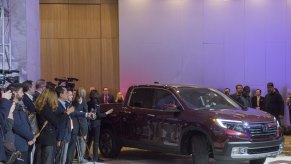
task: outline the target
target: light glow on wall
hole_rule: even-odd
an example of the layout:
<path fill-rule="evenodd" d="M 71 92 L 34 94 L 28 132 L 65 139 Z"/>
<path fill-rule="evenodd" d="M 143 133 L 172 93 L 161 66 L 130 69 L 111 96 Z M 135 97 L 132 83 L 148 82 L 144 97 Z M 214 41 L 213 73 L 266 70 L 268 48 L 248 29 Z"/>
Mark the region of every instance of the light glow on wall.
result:
<path fill-rule="evenodd" d="M 227 1 L 221 0 L 147 0 L 147 6 L 142 11 L 138 11 L 130 7 L 130 3 L 135 0 L 123 0 L 118 3 L 120 3 L 119 13 L 120 29 L 120 71 L 121 89 L 126 90 L 131 84 L 152 83 L 156 81 L 163 83 L 171 83 L 194 84 L 206 86 L 221 89 L 228 87 L 231 88 L 231 93 L 235 92 L 235 85 L 239 83 L 250 86 L 252 90 L 261 89 L 264 96 L 266 93 L 266 83 L 273 82 L 285 98 L 286 96 L 286 88 L 291 88 L 291 64 L 288 63 L 291 59 L 291 0 L 267 0 L 231 0 Z M 138 15 L 139 17 L 134 17 L 131 15 Z M 179 4 L 177 7 L 173 4 Z"/>

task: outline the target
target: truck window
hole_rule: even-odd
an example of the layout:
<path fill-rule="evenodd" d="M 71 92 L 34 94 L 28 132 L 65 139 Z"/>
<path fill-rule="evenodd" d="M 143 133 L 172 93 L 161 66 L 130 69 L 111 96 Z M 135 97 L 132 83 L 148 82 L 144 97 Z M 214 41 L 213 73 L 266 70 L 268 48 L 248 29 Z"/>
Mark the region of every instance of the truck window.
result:
<path fill-rule="evenodd" d="M 194 109 L 239 109 L 239 106 L 233 101 L 228 97 L 223 94 L 210 89 L 204 88 L 198 88 L 184 87 L 180 87 L 177 92 L 185 103 L 191 108 Z"/>
<path fill-rule="evenodd" d="M 157 109 L 176 109 L 178 104 L 178 103 L 175 97 L 168 91 L 161 89 L 155 89 L 154 103 L 154 107 L 152 108 Z"/>
<path fill-rule="evenodd" d="M 130 100 L 130 106 L 135 107 L 142 108 L 146 108 L 151 109 L 153 106 L 153 100 L 154 90 L 151 88 L 138 88 L 134 89 L 134 90 Z"/>

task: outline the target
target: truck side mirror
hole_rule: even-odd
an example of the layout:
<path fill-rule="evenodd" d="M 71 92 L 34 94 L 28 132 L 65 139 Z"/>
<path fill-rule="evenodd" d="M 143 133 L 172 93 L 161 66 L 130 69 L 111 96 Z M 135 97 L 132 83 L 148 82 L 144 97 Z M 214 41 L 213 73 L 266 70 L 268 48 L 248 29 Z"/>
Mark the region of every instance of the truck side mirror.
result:
<path fill-rule="evenodd" d="M 166 112 L 175 112 L 173 113 L 180 112 L 181 111 L 181 107 L 179 105 L 178 107 L 174 104 L 166 104 L 163 106 L 163 110 Z"/>

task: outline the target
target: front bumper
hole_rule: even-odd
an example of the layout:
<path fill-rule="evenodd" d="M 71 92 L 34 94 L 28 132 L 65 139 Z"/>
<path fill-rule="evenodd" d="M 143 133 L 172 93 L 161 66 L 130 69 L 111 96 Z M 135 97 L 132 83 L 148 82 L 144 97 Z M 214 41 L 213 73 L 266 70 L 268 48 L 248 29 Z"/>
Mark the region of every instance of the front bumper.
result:
<path fill-rule="evenodd" d="M 248 160 L 264 158 L 269 157 L 275 157 L 279 155 L 283 150 L 284 146 L 284 138 L 282 137 L 277 140 L 272 141 L 256 142 L 230 142 L 225 144 L 225 148 L 222 152 L 216 151 L 214 151 L 214 158 L 217 160 Z"/>

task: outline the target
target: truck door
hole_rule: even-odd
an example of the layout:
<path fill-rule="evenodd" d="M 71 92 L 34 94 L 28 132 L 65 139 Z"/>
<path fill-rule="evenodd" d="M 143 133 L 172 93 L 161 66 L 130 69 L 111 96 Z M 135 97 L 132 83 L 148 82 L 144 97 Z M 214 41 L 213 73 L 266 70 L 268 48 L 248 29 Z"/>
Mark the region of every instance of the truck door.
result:
<path fill-rule="evenodd" d="M 123 108 L 122 112 L 124 113 L 122 115 L 123 119 L 122 123 L 123 131 L 123 138 L 128 141 L 127 142 L 127 143 L 132 142 L 136 142 L 132 144 L 134 144 L 138 143 L 139 144 L 143 144 L 147 141 L 146 136 L 148 135 L 147 128 L 147 118 L 145 117 L 148 112 L 146 111 L 152 108 L 153 104 L 153 95 L 154 93 L 152 88 L 134 88 L 132 92 L 129 102 L 128 106 Z"/>
<path fill-rule="evenodd" d="M 179 119 L 179 116 L 182 111 L 182 107 L 181 105 L 174 94 L 168 90 L 159 88 L 157 88 L 154 92 L 154 98 L 153 103 L 154 105 L 152 110 L 153 110 L 157 111 L 155 115 L 150 117 L 154 117 L 154 119 L 150 119 L 148 116 L 148 120 L 153 120 L 153 122 L 149 123 L 154 126 L 154 130 L 153 139 L 151 140 L 154 145 L 158 145 L 161 148 L 174 147 L 178 147 L 181 135 L 182 124 L 182 120 Z"/>

